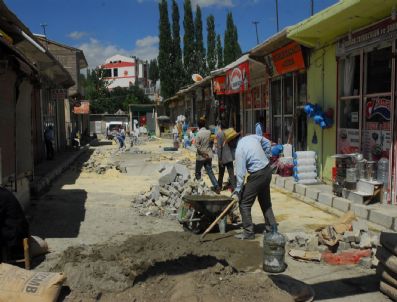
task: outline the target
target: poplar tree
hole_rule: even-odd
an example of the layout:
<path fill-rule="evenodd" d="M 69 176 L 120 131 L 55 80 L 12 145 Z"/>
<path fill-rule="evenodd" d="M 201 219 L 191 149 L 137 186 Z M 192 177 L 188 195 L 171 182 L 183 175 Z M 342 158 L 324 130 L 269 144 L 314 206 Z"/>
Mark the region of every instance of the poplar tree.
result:
<path fill-rule="evenodd" d="M 196 73 L 198 73 L 203 76 L 204 76 L 206 72 L 205 55 L 205 51 L 203 41 L 202 22 L 202 18 L 201 9 L 199 5 L 196 6 L 195 25 L 194 31 L 195 35 L 195 59 L 196 63 L 195 68 Z"/>
<path fill-rule="evenodd" d="M 193 19 L 192 9 L 190 0 L 184 0 L 184 23 L 183 21 L 184 29 L 184 36 L 183 40 L 184 44 L 183 53 L 183 60 L 186 77 L 185 83 L 191 82 L 190 78 L 195 72 L 195 52 L 194 54 L 195 46 L 195 33 Z"/>
<path fill-rule="evenodd" d="M 208 70 L 211 71 L 215 69 L 216 67 L 217 60 L 216 49 L 216 41 L 215 24 L 215 20 L 213 15 L 209 15 L 207 18 L 207 62 Z"/>
<path fill-rule="evenodd" d="M 161 84 L 161 94 L 164 98 L 168 98 L 172 96 L 174 91 L 171 72 L 173 67 L 171 63 L 172 41 L 171 37 L 170 24 L 168 14 L 168 4 L 166 0 L 162 0 L 159 3 L 159 11 L 160 15 L 159 30 L 159 53 L 158 58 L 159 72 Z"/>
<path fill-rule="evenodd" d="M 231 12 L 230 11 L 227 15 L 227 20 L 226 29 L 224 37 L 224 64 L 227 65 L 234 61 L 240 57 L 242 53 L 241 48 L 238 42 L 238 37 L 237 28 L 234 24 L 233 17 Z"/>
<path fill-rule="evenodd" d="M 217 36 L 216 50 L 217 54 L 217 68 L 220 68 L 224 67 L 223 52 L 222 44 L 221 39 L 221 37 L 219 33 Z"/>
<path fill-rule="evenodd" d="M 183 85 L 185 78 L 182 60 L 182 56 L 180 36 L 180 18 L 178 5 L 176 1 L 177 0 L 173 0 L 172 3 L 172 52 L 171 54 L 172 58 L 173 76 L 172 76 L 174 84 L 174 93 L 176 93 Z"/>

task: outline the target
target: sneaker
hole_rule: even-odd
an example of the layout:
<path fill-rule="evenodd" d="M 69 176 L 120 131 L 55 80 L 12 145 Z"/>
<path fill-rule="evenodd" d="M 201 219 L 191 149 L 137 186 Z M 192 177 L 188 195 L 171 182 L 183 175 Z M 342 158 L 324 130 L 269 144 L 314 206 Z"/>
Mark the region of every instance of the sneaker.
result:
<path fill-rule="evenodd" d="M 240 240 L 254 240 L 255 238 L 255 234 L 251 234 L 244 232 L 240 233 L 242 234 L 238 234 L 234 236 L 236 238 Z"/>

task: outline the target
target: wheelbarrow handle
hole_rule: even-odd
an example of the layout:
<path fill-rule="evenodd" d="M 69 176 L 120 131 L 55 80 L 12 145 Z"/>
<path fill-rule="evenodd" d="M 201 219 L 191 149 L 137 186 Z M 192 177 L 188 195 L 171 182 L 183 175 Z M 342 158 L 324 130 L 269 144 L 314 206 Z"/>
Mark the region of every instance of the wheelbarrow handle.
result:
<path fill-rule="evenodd" d="M 213 228 L 228 212 L 237 202 L 237 200 L 233 199 L 223 211 L 215 220 L 205 231 L 201 236 L 200 239 L 202 240 Z"/>

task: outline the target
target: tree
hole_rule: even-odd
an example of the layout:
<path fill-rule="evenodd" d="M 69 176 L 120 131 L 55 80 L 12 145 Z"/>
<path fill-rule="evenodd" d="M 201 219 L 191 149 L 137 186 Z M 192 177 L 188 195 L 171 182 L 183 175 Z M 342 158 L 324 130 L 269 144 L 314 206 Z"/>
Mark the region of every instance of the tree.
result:
<path fill-rule="evenodd" d="M 207 18 L 207 65 L 210 72 L 216 68 L 217 59 L 216 50 L 216 41 L 215 24 L 215 20 L 213 15 L 209 15 Z"/>
<path fill-rule="evenodd" d="M 195 59 L 196 63 L 195 68 L 196 73 L 203 75 L 207 74 L 206 73 L 205 52 L 204 44 L 203 43 L 202 22 L 202 18 L 201 9 L 199 5 L 196 6 L 195 24 L 194 28 L 195 40 Z"/>
<path fill-rule="evenodd" d="M 172 75 L 172 67 L 171 54 L 173 50 L 172 47 L 172 43 L 170 25 L 168 14 L 168 4 L 166 0 L 162 0 L 159 4 L 160 19 L 159 26 L 159 53 L 158 58 L 159 72 L 161 83 L 161 94 L 164 98 L 168 98 L 174 95 L 174 91 Z"/>
<path fill-rule="evenodd" d="M 193 17 L 191 4 L 191 0 L 184 0 L 184 23 L 183 21 L 184 29 L 184 36 L 183 40 L 184 44 L 183 55 L 184 68 L 186 73 L 186 83 L 190 82 L 189 78 L 195 71 L 195 52 L 194 54 L 195 46 L 195 33 L 193 21 Z"/>
<path fill-rule="evenodd" d="M 221 68 L 224 67 L 223 52 L 222 44 L 221 39 L 221 37 L 218 33 L 217 38 L 216 50 L 217 54 L 217 68 Z"/>
<path fill-rule="evenodd" d="M 149 67 L 149 79 L 155 84 L 159 78 L 159 71 L 158 64 L 156 59 L 152 59 L 154 60 L 150 60 Z"/>
<path fill-rule="evenodd" d="M 241 48 L 238 42 L 238 37 L 237 28 L 234 24 L 233 17 L 231 12 L 230 11 L 227 15 L 227 20 L 226 29 L 224 37 L 224 54 L 223 58 L 224 60 L 224 64 L 227 65 L 239 58 L 241 55 Z"/>
<path fill-rule="evenodd" d="M 180 22 L 179 9 L 176 0 L 173 0 L 172 3 L 172 55 L 173 77 L 172 75 L 174 86 L 174 94 L 182 87 L 184 82 L 185 78 L 182 60 L 182 56 L 180 36 Z"/>

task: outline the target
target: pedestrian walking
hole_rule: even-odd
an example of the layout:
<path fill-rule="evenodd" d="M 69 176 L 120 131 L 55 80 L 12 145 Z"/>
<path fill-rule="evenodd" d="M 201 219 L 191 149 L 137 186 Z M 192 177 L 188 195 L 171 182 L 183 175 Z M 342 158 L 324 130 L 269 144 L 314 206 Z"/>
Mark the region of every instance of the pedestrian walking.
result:
<path fill-rule="evenodd" d="M 54 147 L 53 149 L 54 133 L 53 127 L 52 125 L 48 125 L 45 129 L 44 133 L 44 137 L 46 149 L 47 158 L 48 160 L 52 160 L 54 157 Z"/>
<path fill-rule="evenodd" d="M 218 168 L 219 166 L 218 184 L 221 189 L 223 186 L 223 180 L 226 168 L 227 169 L 232 190 L 234 190 L 236 186 L 236 180 L 234 172 L 234 164 L 233 166 L 234 156 L 232 150 L 230 147 L 224 131 L 225 127 L 221 122 L 218 127 L 216 148 L 218 157 Z M 235 133 L 234 137 L 230 137 L 230 139 L 235 139 L 238 134 L 232 128 L 231 130 Z"/>
<path fill-rule="evenodd" d="M 221 190 L 216 179 L 212 169 L 212 161 L 213 155 L 211 145 L 211 131 L 205 128 L 206 121 L 204 119 L 200 119 L 198 123 L 199 129 L 196 139 L 196 147 L 197 151 L 196 158 L 196 163 L 195 176 L 197 180 L 201 180 L 201 171 L 203 167 L 204 167 L 210 179 L 216 193 L 219 194 Z"/>
<path fill-rule="evenodd" d="M 234 200 L 239 200 L 239 205 L 243 226 L 243 232 L 234 237 L 244 240 L 250 240 L 255 238 L 254 227 L 251 214 L 251 209 L 254 202 L 257 197 L 265 220 L 265 229 L 268 231 L 277 231 L 277 223 L 272 208 L 270 189 L 270 184 L 272 176 L 272 169 L 269 160 L 271 156 L 271 142 L 266 138 L 256 135 L 250 135 L 241 139 L 238 143 L 236 151 L 236 169 L 237 183 L 235 191 L 232 196 Z M 247 173 L 249 174 L 245 184 L 243 183 Z"/>

